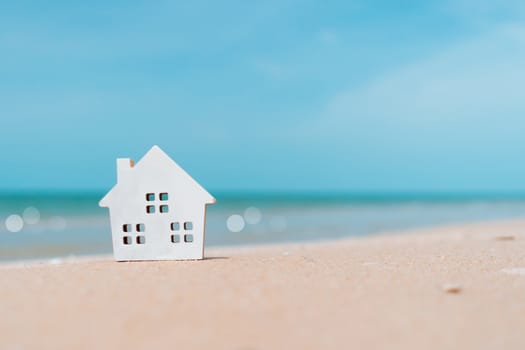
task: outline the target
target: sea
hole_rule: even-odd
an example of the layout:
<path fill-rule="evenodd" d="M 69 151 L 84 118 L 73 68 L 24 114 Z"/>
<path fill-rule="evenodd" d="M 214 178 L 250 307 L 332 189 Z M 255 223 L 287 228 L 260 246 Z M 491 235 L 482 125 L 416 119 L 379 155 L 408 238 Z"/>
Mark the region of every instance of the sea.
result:
<path fill-rule="evenodd" d="M 316 194 L 294 193 L 289 194 L 245 193 L 214 193 L 218 203 L 207 208 L 206 246 L 228 246 L 323 240 L 363 236 L 439 225 L 519 218 L 525 218 L 525 196 L 503 195 L 398 194 Z M 108 210 L 97 205 L 104 193 L 34 193 L 0 195 L 0 261 L 18 260 L 49 259 L 89 255 L 110 254 L 112 250 L 109 216 Z"/>

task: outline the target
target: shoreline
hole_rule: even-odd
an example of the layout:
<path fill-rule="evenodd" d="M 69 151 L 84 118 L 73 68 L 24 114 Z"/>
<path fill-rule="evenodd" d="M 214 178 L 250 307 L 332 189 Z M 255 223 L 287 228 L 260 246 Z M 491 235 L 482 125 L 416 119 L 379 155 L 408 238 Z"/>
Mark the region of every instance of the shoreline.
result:
<path fill-rule="evenodd" d="M 0 292 L 1 329 L 0 348 L 59 349 L 119 348 L 142 349 L 150 348 L 235 349 L 339 349 L 343 348 L 446 349 L 521 349 L 525 347 L 525 219 L 444 226 L 328 241 L 244 246 L 214 247 L 206 249 L 206 259 L 198 261 L 136 262 L 113 263 L 110 256 L 85 256 L 59 261 L 14 261 L 0 263 L 0 276 L 5 283 Z"/>
<path fill-rule="evenodd" d="M 512 219 L 476 221 L 425 226 L 407 229 L 381 231 L 374 233 L 364 235 L 348 236 L 338 238 L 316 239 L 310 239 L 302 241 L 294 241 L 276 242 L 230 245 L 215 245 L 205 248 L 204 260 L 211 258 L 218 254 L 225 252 L 234 253 L 244 251 L 254 251 L 299 246 L 318 246 L 374 240 L 378 238 L 395 239 L 401 239 L 414 236 L 430 238 L 437 234 L 438 236 L 444 232 L 453 232 L 460 233 L 478 229 L 487 231 L 491 226 L 498 230 L 506 226 L 525 225 L 525 218 Z M 0 269 L 19 266 L 29 267 L 33 266 L 52 265 L 67 263 L 104 261 L 114 261 L 111 253 L 99 254 L 58 255 L 52 257 L 28 259 L 0 260 Z M 491 233 L 484 233 L 487 237 Z M 495 235 L 495 239 L 500 235 Z"/>

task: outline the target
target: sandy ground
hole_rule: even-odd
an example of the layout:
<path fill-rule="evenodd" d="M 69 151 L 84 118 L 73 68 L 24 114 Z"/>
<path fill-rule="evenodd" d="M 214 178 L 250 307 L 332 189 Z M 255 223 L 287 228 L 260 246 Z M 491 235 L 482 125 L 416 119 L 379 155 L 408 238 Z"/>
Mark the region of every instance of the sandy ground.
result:
<path fill-rule="evenodd" d="M 525 220 L 438 228 L 343 241 L 259 247 L 208 249 L 206 260 L 194 262 L 154 262 L 116 263 L 104 257 L 40 263 L 6 264 L 0 266 L 0 349 L 161 349 L 419 349 L 525 349 Z"/>

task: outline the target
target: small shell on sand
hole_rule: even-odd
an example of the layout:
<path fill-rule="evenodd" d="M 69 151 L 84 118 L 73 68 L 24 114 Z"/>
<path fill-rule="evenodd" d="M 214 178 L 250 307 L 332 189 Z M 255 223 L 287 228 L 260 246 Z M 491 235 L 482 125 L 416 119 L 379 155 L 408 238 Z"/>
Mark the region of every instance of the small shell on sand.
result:
<path fill-rule="evenodd" d="M 462 286 L 458 284 L 454 284 L 448 283 L 450 284 L 445 284 L 442 286 L 442 290 L 447 293 L 453 294 L 457 294 L 461 292 L 462 290 Z"/>
<path fill-rule="evenodd" d="M 511 235 L 502 235 L 495 237 L 496 240 L 501 241 L 510 241 L 515 239 L 515 237 Z"/>

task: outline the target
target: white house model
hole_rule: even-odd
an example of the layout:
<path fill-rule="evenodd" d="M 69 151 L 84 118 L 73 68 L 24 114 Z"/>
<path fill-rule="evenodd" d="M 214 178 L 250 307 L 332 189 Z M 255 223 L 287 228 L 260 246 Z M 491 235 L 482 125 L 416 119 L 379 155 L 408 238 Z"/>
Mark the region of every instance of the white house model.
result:
<path fill-rule="evenodd" d="M 202 259 L 204 254 L 206 206 L 215 203 L 215 199 L 167 155 L 158 146 L 154 146 L 148 152 L 136 165 L 129 159 L 117 159 L 117 183 L 100 202 L 99 206 L 109 208 L 112 234 L 114 256 L 117 261 L 146 260 L 171 260 Z"/>

